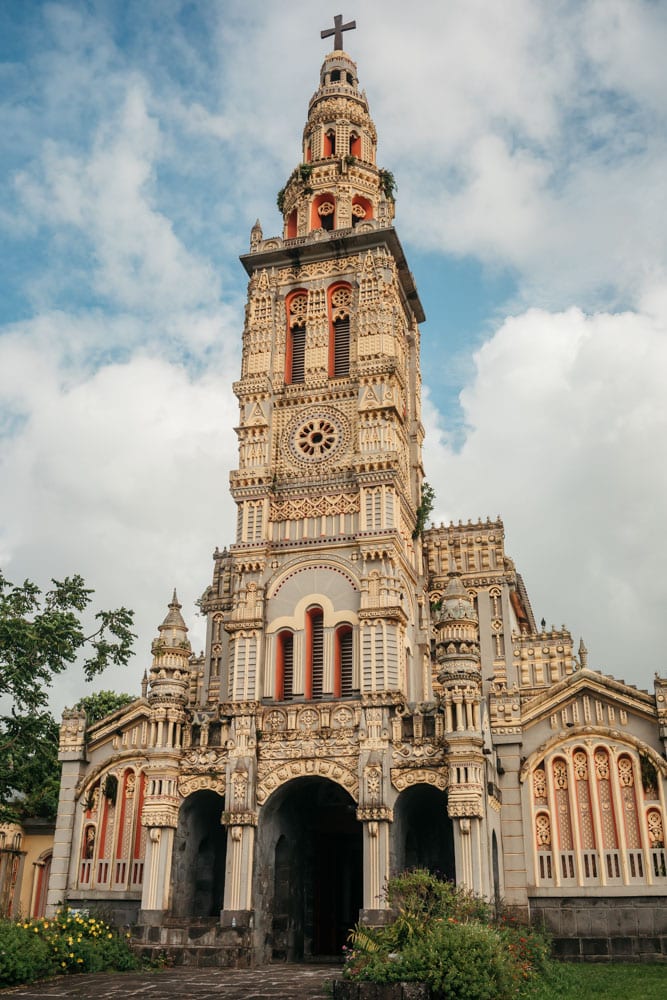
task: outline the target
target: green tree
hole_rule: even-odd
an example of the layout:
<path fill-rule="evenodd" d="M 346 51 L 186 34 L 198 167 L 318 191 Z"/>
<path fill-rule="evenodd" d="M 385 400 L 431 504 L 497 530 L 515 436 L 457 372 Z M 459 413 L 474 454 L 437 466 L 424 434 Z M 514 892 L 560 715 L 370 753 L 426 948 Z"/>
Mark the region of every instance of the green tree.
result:
<path fill-rule="evenodd" d="M 135 701 L 135 697 L 129 694 L 116 692 L 108 690 L 102 690 L 81 698 L 77 702 L 74 707 L 86 712 L 88 726 L 100 720 Z"/>
<path fill-rule="evenodd" d="M 51 782 L 54 758 L 57 753 L 57 727 L 48 710 L 49 689 L 54 678 L 81 657 L 84 676 L 89 681 L 110 665 L 125 665 L 129 661 L 135 636 L 132 631 L 133 613 L 125 608 L 96 612 L 91 630 L 84 627 L 83 615 L 91 603 L 93 593 L 78 574 L 60 581 L 52 580 L 52 588 L 45 592 L 29 580 L 14 586 L 0 570 L 0 714 L 0 754 L 0 819 L 21 816 L 31 801 L 39 805 L 40 815 L 49 814 L 52 809 L 54 787 L 57 797 L 57 769 L 55 785 Z"/>

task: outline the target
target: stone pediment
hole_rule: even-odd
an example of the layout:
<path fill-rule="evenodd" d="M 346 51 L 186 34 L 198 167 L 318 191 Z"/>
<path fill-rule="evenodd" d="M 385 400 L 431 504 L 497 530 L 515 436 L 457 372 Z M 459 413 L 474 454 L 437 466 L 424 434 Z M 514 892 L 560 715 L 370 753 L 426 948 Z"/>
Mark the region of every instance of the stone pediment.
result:
<path fill-rule="evenodd" d="M 655 700 L 653 695 L 593 670 L 583 668 L 528 700 L 522 696 L 521 722 L 524 729 L 538 723 L 547 718 L 569 712 L 570 717 L 562 720 L 565 725 L 571 723 L 615 725 L 618 719 L 624 726 L 627 715 L 637 715 L 645 719 L 654 720 L 656 715 Z"/>
<path fill-rule="evenodd" d="M 91 752 L 113 739 L 123 741 L 123 736 L 128 733 L 150 717 L 150 708 L 148 703 L 143 697 L 135 701 L 93 724 L 87 731 L 87 739 L 88 747 Z"/>

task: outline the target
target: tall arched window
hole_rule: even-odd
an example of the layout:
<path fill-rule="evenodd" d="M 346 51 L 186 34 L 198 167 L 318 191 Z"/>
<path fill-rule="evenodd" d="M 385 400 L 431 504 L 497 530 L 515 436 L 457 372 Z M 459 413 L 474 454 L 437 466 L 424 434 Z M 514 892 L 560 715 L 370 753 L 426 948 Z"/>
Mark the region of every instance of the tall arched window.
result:
<path fill-rule="evenodd" d="M 344 624 L 336 628 L 335 640 L 334 697 L 349 697 L 353 692 L 353 634 L 351 625 Z"/>
<path fill-rule="evenodd" d="M 310 699 L 321 699 L 323 694 L 324 652 L 324 637 L 323 614 L 321 607 L 313 607 L 306 613 L 306 647 L 305 698 Z"/>
<path fill-rule="evenodd" d="M 334 288 L 330 296 L 330 332 L 329 373 L 330 377 L 338 378 L 348 376 L 350 369 L 350 322 L 352 298 L 352 292 L 349 286 L 342 285 Z"/>
<path fill-rule="evenodd" d="M 336 155 L 336 138 L 335 131 L 332 127 L 324 134 L 324 157 L 332 157 Z"/>
<path fill-rule="evenodd" d="M 288 384 L 303 383 L 305 379 L 305 356 L 307 297 L 306 292 L 297 292 L 288 299 L 287 306 L 288 332 L 287 342 L 285 379 Z"/>
<path fill-rule="evenodd" d="M 293 699 L 294 653 L 294 638 L 292 632 L 286 630 L 278 634 L 277 653 L 275 695 L 277 701 L 289 701 Z"/>

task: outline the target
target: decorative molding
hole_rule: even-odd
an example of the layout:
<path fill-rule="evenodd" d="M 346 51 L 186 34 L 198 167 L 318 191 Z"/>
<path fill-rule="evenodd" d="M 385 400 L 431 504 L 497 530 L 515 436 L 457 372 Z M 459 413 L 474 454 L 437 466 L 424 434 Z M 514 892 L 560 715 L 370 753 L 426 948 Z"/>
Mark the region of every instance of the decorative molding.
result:
<path fill-rule="evenodd" d="M 391 767 L 391 783 L 399 792 L 409 787 L 420 784 L 429 784 L 445 792 L 449 787 L 449 768 L 443 764 L 438 770 L 423 767 L 406 769 Z"/>

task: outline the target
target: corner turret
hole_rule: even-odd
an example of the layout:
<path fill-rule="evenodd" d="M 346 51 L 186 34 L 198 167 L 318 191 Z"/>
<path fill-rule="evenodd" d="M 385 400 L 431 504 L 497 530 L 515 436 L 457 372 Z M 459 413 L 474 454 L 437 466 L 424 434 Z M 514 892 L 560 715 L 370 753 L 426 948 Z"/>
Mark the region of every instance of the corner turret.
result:
<path fill-rule="evenodd" d="M 159 636 L 152 643 L 153 661 L 149 672 L 148 695 L 149 701 L 175 701 L 184 704 L 187 700 L 189 681 L 189 661 L 192 654 L 191 646 L 187 637 L 188 629 L 181 614 L 181 605 L 174 590 L 172 599 L 168 606 L 168 612 L 163 622 L 158 628 Z"/>

